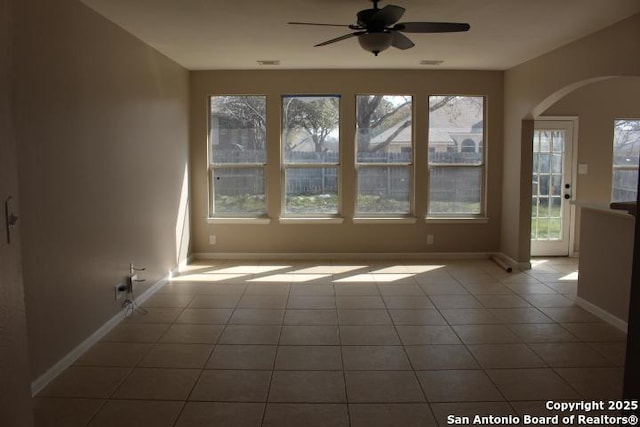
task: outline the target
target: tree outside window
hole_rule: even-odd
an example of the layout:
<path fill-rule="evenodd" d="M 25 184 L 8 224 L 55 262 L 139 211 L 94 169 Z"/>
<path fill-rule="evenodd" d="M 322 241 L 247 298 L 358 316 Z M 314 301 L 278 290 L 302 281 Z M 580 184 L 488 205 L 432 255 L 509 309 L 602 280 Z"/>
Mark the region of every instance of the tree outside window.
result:
<path fill-rule="evenodd" d="M 243 96 L 210 96 L 209 135 L 210 217 L 257 217 L 266 215 L 265 196 L 266 134 L 266 96 L 241 95 Z"/>

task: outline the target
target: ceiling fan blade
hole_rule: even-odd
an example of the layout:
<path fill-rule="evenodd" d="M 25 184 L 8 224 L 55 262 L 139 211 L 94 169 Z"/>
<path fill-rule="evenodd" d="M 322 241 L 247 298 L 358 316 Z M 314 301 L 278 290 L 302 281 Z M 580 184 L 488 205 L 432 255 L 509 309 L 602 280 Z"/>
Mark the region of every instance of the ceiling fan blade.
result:
<path fill-rule="evenodd" d="M 413 33 L 432 33 L 455 32 L 462 32 L 470 30 L 470 25 L 466 23 L 433 22 L 403 22 L 395 25 L 393 29 L 404 32 Z"/>
<path fill-rule="evenodd" d="M 382 19 L 385 27 L 395 24 L 403 15 L 405 11 L 403 7 L 392 5 L 387 5 L 378 11 L 375 19 Z"/>
<path fill-rule="evenodd" d="M 392 36 L 393 36 L 391 44 L 394 47 L 399 49 L 404 50 L 411 48 L 415 45 L 410 39 L 403 34 L 397 31 L 392 31 Z"/>
<path fill-rule="evenodd" d="M 353 37 L 358 36 L 365 33 L 364 31 L 360 31 L 362 32 L 357 32 L 348 34 L 317 44 L 313 47 L 318 47 L 323 46 L 337 42 Z"/>
<path fill-rule="evenodd" d="M 288 22 L 288 24 L 295 25 L 305 25 L 324 26 L 344 27 L 350 28 L 350 25 L 336 24 L 317 23 L 299 22 Z"/>

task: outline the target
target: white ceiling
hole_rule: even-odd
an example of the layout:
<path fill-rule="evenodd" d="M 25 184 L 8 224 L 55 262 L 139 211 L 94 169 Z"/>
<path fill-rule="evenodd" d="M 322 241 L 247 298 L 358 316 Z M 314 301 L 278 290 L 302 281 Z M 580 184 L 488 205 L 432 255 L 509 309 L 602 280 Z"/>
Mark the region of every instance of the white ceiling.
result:
<path fill-rule="evenodd" d="M 360 48 L 356 38 L 322 47 L 313 47 L 318 43 L 350 32 L 349 28 L 287 25 L 289 21 L 344 24 L 354 24 L 357 11 L 372 7 L 369 0 L 81 0 L 87 5 L 178 63 L 190 70 L 279 68 L 288 69 L 358 68 L 395 69 L 423 68 L 504 70 L 640 12 L 640 0 L 389 0 L 379 5 L 393 4 L 407 8 L 402 21 L 433 21 L 468 22 L 472 29 L 466 33 L 430 34 L 407 34 L 417 46 L 405 51 L 390 48 L 376 57 Z M 445 60 L 439 67 L 420 65 L 421 60 Z M 257 60 L 280 60 L 278 67 L 258 65 Z"/>

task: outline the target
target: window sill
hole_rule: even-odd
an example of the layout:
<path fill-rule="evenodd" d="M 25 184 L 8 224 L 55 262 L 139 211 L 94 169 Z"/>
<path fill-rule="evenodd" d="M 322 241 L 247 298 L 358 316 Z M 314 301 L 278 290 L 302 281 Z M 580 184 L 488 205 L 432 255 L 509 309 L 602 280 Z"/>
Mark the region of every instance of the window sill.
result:
<path fill-rule="evenodd" d="M 417 217 L 358 217 L 353 219 L 353 224 L 413 224 L 417 223 Z"/>
<path fill-rule="evenodd" d="M 462 224 L 460 223 L 469 224 L 485 224 L 489 222 L 489 217 L 426 217 L 425 220 L 426 223 L 435 224 L 442 224 L 449 223 Z"/>
<path fill-rule="evenodd" d="M 344 218 L 340 217 L 283 217 L 278 220 L 282 224 L 341 224 L 344 222 Z"/>
<path fill-rule="evenodd" d="M 270 224 L 272 220 L 266 217 L 246 217 L 248 218 L 240 217 L 211 217 L 207 218 L 207 224 Z"/>

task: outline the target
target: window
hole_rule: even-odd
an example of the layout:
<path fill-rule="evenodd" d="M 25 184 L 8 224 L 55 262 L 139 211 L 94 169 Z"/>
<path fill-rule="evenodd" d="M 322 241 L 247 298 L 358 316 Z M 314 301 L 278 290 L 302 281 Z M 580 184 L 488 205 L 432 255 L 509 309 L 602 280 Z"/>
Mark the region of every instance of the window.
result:
<path fill-rule="evenodd" d="M 339 96 L 282 96 L 282 146 L 284 182 L 284 214 L 290 216 L 330 216 L 339 214 L 339 167 L 340 159 L 339 150 L 340 146 L 339 135 Z"/>
<path fill-rule="evenodd" d="M 637 200 L 638 173 L 640 156 L 640 120 L 614 120 L 613 160 L 612 201 L 616 202 Z"/>
<path fill-rule="evenodd" d="M 357 192 L 356 215 L 388 216 L 407 215 L 411 213 L 411 195 L 412 187 L 411 172 L 413 161 L 412 100 L 411 96 L 381 95 L 358 95 L 356 99 L 356 146 Z"/>
<path fill-rule="evenodd" d="M 463 217 L 478 216 L 484 214 L 484 195 L 485 156 L 484 97 L 470 96 L 429 96 L 429 135 L 428 139 L 429 165 L 429 180 L 428 215 L 439 217 Z"/>
<path fill-rule="evenodd" d="M 266 162 L 266 96 L 212 96 L 210 100 L 209 139 L 210 212 L 211 217 L 257 217 L 266 215 L 264 173 Z"/>

